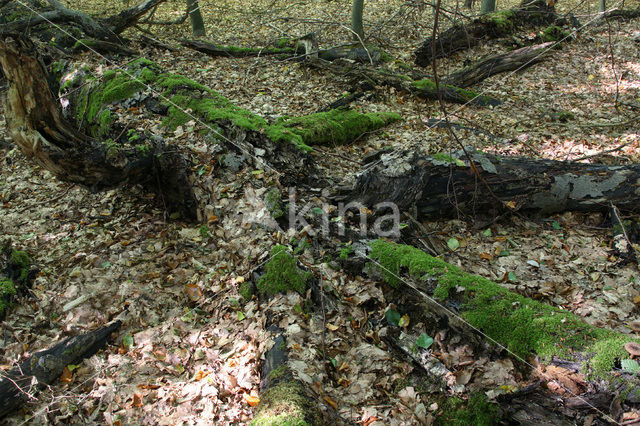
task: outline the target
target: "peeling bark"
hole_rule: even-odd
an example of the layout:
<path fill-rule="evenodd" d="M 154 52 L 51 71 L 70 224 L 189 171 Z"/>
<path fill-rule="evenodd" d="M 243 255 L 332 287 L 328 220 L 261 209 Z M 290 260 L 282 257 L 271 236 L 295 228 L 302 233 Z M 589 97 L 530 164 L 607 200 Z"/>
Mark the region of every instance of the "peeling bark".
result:
<path fill-rule="evenodd" d="M 383 154 L 380 160 L 367 166 L 357 177 L 354 185 L 345 187 L 336 193 L 335 199 L 359 200 L 370 206 L 383 201 L 395 202 L 401 209 L 417 208 L 420 217 L 449 216 L 459 213 L 468 214 L 481 213 L 498 214 L 502 211 L 533 211 L 546 214 L 568 210 L 589 211 L 606 211 L 611 202 L 624 211 L 637 211 L 640 207 L 640 191 L 637 186 L 640 176 L 640 165 L 613 166 L 532 159 L 517 157 L 502 157 L 476 152 L 472 153 L 473 166 L 461 152 L 433 157 L 422 156 L 414 152 L 401 152 Z"/>

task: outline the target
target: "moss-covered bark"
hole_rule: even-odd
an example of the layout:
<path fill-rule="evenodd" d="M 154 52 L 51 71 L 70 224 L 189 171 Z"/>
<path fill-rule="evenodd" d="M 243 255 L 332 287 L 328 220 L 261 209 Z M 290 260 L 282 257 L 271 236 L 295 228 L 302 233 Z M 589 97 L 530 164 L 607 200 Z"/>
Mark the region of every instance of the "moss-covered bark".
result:
<path fill-rule="evenodd" d="M 448 310 L 460 314 L 469 325 L 483 333 L 492 342 L 502 346 L 521 359 L 530 359 L 533 355 L 548 361 L 553 357 L 565 360 L 583 362 L 583 371 L 588 377 L 614 380 L 612 373 L 620 361 L 630 357 L 624 348 L 625 343 L 640 340 L 623 334 L 589 325 L 574 314 L 516 294 L 485 278 L 469 274 L 452 265 L 433 257 L 414 247 L 379 240 L 370 243 L 372 264 L 382 275 L 385 281 L 394 286 L 402 285 L 405 278 L 415 284 L 418 290 L 433 298 L 442 306 L 447 306 Z M 632 387 L 637 385 L 638 379 L 628 375 L 626 386 Z"/>

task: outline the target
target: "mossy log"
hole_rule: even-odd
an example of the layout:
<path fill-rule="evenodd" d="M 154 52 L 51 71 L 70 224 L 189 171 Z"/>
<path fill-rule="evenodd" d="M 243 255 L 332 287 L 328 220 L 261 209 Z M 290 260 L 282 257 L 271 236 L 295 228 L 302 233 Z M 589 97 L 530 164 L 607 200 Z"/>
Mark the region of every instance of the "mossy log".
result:
<path fill-rule="evenodd" d="M 530 396 L 507 394 L 501 404 L 510 418 L 522 418 L 522 407 L 536 407 L 535 412 L 559 413 L 570 418 L 587 415 L 592 409 L 607 410 L 612 399 L 621 394 L 626 404 L 640 404 L 640 378 L 634 374 L 633 363 L 637 363 L 625 349 L 625 345 L 630 342 L 640 343 L 640 339 L 590 325 L 574 314 L 519 295 L 485 278 L 466 273 L 457 267 L 433 257 L 414 247 L 376 239 L 369 244 L 367 273 L 399 289 L 398 294 L 411 295 L 408 299 L 394 302 L 406 308 L 409 299 L 428 315 L 435 317 L 432 323 L 435 329 L 428 332 L 435 333 L 445 324 L 469 344 L 478 348 L 490 343 L 496 350 L 496 356 L 511 356 L 527 374 L 548 382 L 555 381 L 554 374 L 570 376 L 575 386 L 555 396 L 543 388 L 538 390 L 543 400 Z"/>
<path fill-rule="evenodd" d="M 323 414 L 318 404 L 300 380 L 296 379 L 287 364 L 289 357 L 287 348 L 285 331 L 277 326 L 281 313 L 275 312 L 270 308 L 271 304 L 265 302 L 266 309 L 265 313 L 271 324 L 266 328 L 272 333 L 273 345 L 266 353 L 261 373 L 260 400 L 254 418 L 250 424 L 254 426 L 269 425 L 306 425 L 313 426 L 326 424 Z M 297 258 L 291 255 L 283 245 L 275 245 L 270 252 L 271 259 L 266 263 L 263 274 L 255 284 L 258 296 L 263 299 L 270 298 L 279 293 L 296 290 L 299 294 L 305 294 L 312 277 L 311 273 L 303 271 L 297 266 Z M 245 286 L 241 291 L 245 300 L 250 300 L 254 293 L 254 284 L 244 282 Z"/>
<path fill-rule="evenodd" d="M 180 44 L 184 46 L 206 54 L 213 57 L 234 57 L 238 58 L 243 57 L 255 57 L 273 55 L 284 55 L 293 56 L 299 54 L 304 53 L 304 48 L 302 47 L 298 49 L 294 48 L 253 48 L 224 45 L 219 45 L 199 40 L 191 40 L 185 39 L 180 41 Z"/>
<path fill-rule="evenodd" d="M 34 395 L 37 391 L 38 387 L 50 384 L 63 373 L 64 368 L 72 364 L 79 364 L 82 360 L 91 356 L 104 346 L 112 333 L 118 330 L 121 324 L 119 320 L 93 331 L 66 339 L 47 350 L 37 352 L 22 362 L 19 366 L 4 373 L 0 376 L 0 419 L 18 409 L 23 403 L 36 399 Z"/>
<path fill-rule="evenodd" d="M 548 42 L 540 44 L 526 47 L 502 54 L 494 55 L 490 56 L 451 74 L 443 79 L 448 84 L 464 88 L 469 87 L 491 76 L 508 71 L 522 70 L 546 59 L 552 51 L 550 48 L 554 42 Z"/>
<path fill-rule="evenodd" d="M 63 115 L 60 105 L 53 96 L 47 80 L 48 74 L 38 57 L 34 43 L 19 34 L 5 36 L 0 42 L 0 65 L 10 85 L 6 98 L 6 116 L 8 133 L 24 154 L 63 180 L 84 185 L 97 190 L 116 186 L 123 183 L 140 183 L 151 187 L 160 193 L 169 209 L 181 213 L 188 218 L 194 218 L 197 204 L 189 182 L 189 169 L 182 156 L 174 151 L 166 150 L 161 140 L 134 141 L 133 145 L 122 147 L 115 141 L 107 139 L 114 120 L 105 105 L 136 93 L 144 86 L 139 82 L 119 82 L 118 90 L 98 92 L 105 86 L 87 84 L 77 94 L 76 99 L 84 103 L 86 111 L 76 118 L 78 123 L 84 123 L 80 130 Z"/>
<path fill-rule="evenodd" d="M 425 78 L 416 81 L 407 75 L 384 69 L 379 69 L 354 63 L 353 61 L 340 61 L 328 62 L 321 59 L 305 61 L 306 65 L 315 69 L 331 72 L 342 77 L 348 77 L 353 85 L 370 85 L 389 86 L 406 93 L 410 93 L 422 98 L 437 100 L 441 97 L 445 101 L 464 104 L 469 103 L 481 106 L 495 106 L 501 103 L 498 99 L 481 94 L 473 90 L 465 89 L 444 83 L 440 84 L 440 91 L 436 90 L 436 85 L 432 80 Z"/>
<path fill-rule="evenodd" d="M 463 152 L 430 156 L 422 155 L 412 151 L 396 151 L 381 155 L 377 163 L 365 165 L 365 170 L 357 176 L 355 184 L 342 187 L 336 193 L 334 199 L 359 200 L 369 207 L 386 200 L 395 203 L 402 209 L 416 207 L 420 217 L 449 216 L 459 214 L 500 214 L 506 211 L 530 211 L 544 214 L 569 210 L 584 211 L 606 211 L 612 203 L 624 211 L 639 211 L 640 201 L 637 183 L 640 179 L 640 164 L 612 166 L 515 157 L 504 157 L 470 151 L 472 165 Z"/>
<path fill-rule="evenodd" d="M 478 44 L 484 39 L 500 38 L 511 34 L 518 29 L 550 24 L 557 19 L 553 6 L 547 6 L 546 0 L 523 0 L 518 8 L 490 13 L 475 19 L 470 24 L 461 24 L 455 25 L 438 36 L 435 41 L 431 38 L 427 39 L 415 53 L 417 66 L 428 66 L 434 58 L 448 57 L 453 53 L 470 48 Z"/>
<path fill-rule="evenodd" d="M 137 51 L 117 43 L 93 39 L 83 38 L 76 42 L 73 47 L 74 52 L 85 51 L 94 51 L 103 54 L 117 54 L 125 56 L 131 56 L 138 55 Z"/>

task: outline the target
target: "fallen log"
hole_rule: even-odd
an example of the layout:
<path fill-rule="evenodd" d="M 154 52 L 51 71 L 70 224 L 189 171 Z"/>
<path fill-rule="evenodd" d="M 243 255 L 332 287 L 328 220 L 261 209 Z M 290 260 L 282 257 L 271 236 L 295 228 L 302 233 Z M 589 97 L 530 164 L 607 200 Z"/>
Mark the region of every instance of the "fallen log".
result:
<path fill-rule="evenodd" d="M 465 104 L 469 103 L 480 106 L 495 106 L 501 103 L 498 99 L 470 90 L 444 83 L 440 84 L 440 91 L 436 90 L 436 84 L 426 77 L 417 81 L 406 75 L 385 69 L 379 69 L 354 63 L 353 61 L 337 60 L 333 62 L 328 62 L 321 59 L 305 60 L 304 64 L 312 68 L 330 72 L 336 75 L 349 78 L 352 85 L 372 85 L 389 86 L 406 93 L 410 93 L 422 98 L 437 100 L 441 98 L 446 101 Z"/>
<path fill-rule="evenodd" d="M 41 386 L 52 384 L 63 372 L 64 368 L 71 364 L 78 364 L 84 359 L 92 356 L 105 345 L 110 335 L 119 329 L 121 322 L 117 321 L 93 331 L 68 338 L 48 349 L 36 353 L 22 362 L 19 366 L 0 374 L 0 419 L 16 410 L 25 402 L 36 399 L 34 395 Z"/>
<path fill-rule="evenodd" d="M 556 15 L 553 6 L 547 6 L 546 0 L 524 0 L 518 8 L 490 13 L 475 19 L 470 24 L 461 24 L 455 25 L 438 36 L 435 40 L 428 38 L 415 52 L 415 63 L 420 66 L 428 66 L 434 58 L 447 57 L 456 52 L 467 49 L 479 44 L 481 40 L 503 37 L 513 33 L 516 29 L 533 27 L 543 25 L 548 25 L 556 20 Z"/>
<path fill-rule="evenodd" d="M 625 211 L 637 211 L 640 207 L 636 182 L 640 179 L 640 164 L 611 166 L 514 157 L 504 157 L 471 151 L 472 164 L 462 152 L 429 156 L 407 151 L 397 151 L 381 155 L 377 162 L 366 165 L 364 171 L 357 175 L 354 184 L 338 188 L 333 200 L 359 200 L 369 207 L 384 201 L 394 202 L 402 211 L 416 206 L 420 217 L 447 216 L 461 213 L 471 215 L 475 213 L 498 214 L 504 211 L 532 211 L 545 214 L 567 210 L 590 211 L 606 211 L 611 203 Z"/>
<path fill-rule="evenodd" d="M 436 318 L 430 322 L 419 318 L 411 320 L 422 325 L 432 323 L 439 331 L 445 324 L 470 345 L 492 345 L 497 353 L 511 357 L 532 380 L 547 383 L 548 392 L 533 392 L 537 387 L 521 395 L 506 395 L 501 402 L 506 419 L 533 419 L 525 423 L 533 425 L 534 419 L 546 417 L 544 413 L 557 413 L 566 418 L 583 418 L 597 409 L 604 420 L 616 422 L 619 414 L 605 412 L 616 395 L 624 395 L 623 402 L 633 407 L 640 402 L 637 390 L 640 380 L 634 373 L 640 366 L 634 357 L 635 349 L 630 346 L 640 344 L 639 338 L 589 325 L 574 314 L 516 294 L 487 279 L 466 273 L 455 266 L 433 257 L 414 247 L 380 240 L 367 243 L 369 250 L 364 256 L 369 262 L 368 273 L 375 278 L 383 280 L 403 294 L 411 293 L 411 298 L 421 307 L 411 312 L 423 312 Z M 521 411 L 527 407 L 534 409 L 529 418 Z M 558 389 L 553 383 L 564 383 L 565 389 Z"/>
<path fill-rule="evenodd" d="M 451 74 L 444 78 L 445 83 L 464 88 L 474 85 L 491 76 L 508 71 L 518 71 L 524 69 L 544 60 L 550 55 L 553 42 L 545 43 L 526 47 L 503 54 L 494 55 L 483 59 L 473 64 Z"/>
<path fill-rule="evenodd" d="M 97 190 L 127 184 L 139 183 L 159 193 L 170 212 L 180 212 L 185 218 L 196 219 L 198 210 L 198 202 L 192 189 L 190 166 L 178 150 L 166 148 L 160 136 L 148 133 L 124 132 L 128 125 L 119 123 L 115 111 L 120 103 L 128 102 L 128 108 L 134 105 L 165 116 L 163 124 L 172 130 L 192 120 L 198 120 L 207 127 L 211 143 L 221 143 L 241 158 L 261 169 L 266 165 L 283 174 L 282 182 L 298 181 L 301 171 L 312 173 L 311 145 L 344 144 L 402 118 L 396 113 L 361 113 L 351 110 L 340 109 L 301 117 L 283 117 L 271 123 L 260 116 L 237 106 L 216 92 L 181 75 L 166 73 L 156 64 L 142 58 L 129 62 L 126 69 L 105 71 L 103 75 L 95 76 L 73 71 L 62 77 L 60 101 L 65 107 L 65 115 L 49 89 L 46 72 L 38 60 L 33 43 L 18 34 L 0 40 L 0 64 L 11 86 L 8 92 L 6 114 L 9 134 L 24 153 L 63 180 L 81 184 Z"/>
<path fill-rule="evenodd" d="M 253 48 L 223 45 L 219 45 L 199 40 L 189 40 L 185 39 L 180 41 L 181 45 L 206 54 L 213 57 L 233 57 L 237 58 L 248 57 L 255 57 L 273 55 L 286 55 L 293 56 L 304 52 L 304 48 L 299 49 L 293 48 Z"/>
<path fill-rule="evenodd" d="M 170 207 L 188 218 L 194 218 L 197 204 L 189 182 L 189 169 L 181 154 L 171 150 L 166 150 L 161 140 L 138 140 L 131 147 L 122 147 L 108 137 L 114 121 L 108 109 L 101 109 L 104 105 L 131 95 L 141 90 L 144 86 L 140 81 L 118 82 L 118 92 L 111 90 L 109 96 L 96 93 L 97 88 L 105 88 L 108 84 L 102 85 L 86 86 L 77 93 L 87 111 L 77 118 L 87 132 L 81 131 L 63 115 L 60 105 L 53 96 L 48 84 L 47 73 L 38 58 L 34 43 L 19 34 L 5 36 L 0 42 L 0 64 L 10 86 L 6 96 L 6 116 L 8 133 L 24 154 L 63 180 L 84 185 L 93 189 L 104 189 L 124 183 L 140 183 L 153 188 L 160 193 Z"/>

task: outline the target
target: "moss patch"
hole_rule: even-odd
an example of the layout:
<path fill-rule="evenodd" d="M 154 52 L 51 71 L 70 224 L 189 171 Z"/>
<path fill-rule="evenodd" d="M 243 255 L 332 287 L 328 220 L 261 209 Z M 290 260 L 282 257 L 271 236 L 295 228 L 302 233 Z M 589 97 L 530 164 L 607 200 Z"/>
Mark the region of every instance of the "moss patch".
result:
<path fill-rule="evenodd" d="M 0 277 L 0 319 L 3 318 L 9 308 L 11 307 L 13 298 L 17 295 L 19 289 L 27 286 L 28 276 L 31 260 L 26 252 L 17 250 L 12 250 L 9 256 L 5 270 L 6 276 Z"/>
<path fill-rule="evenodd" d="M 485 394 L 478 392 L 472 394 L 467 402 L 457 397 L 448 398 L 442 406 L 443 412 L 436 420 L 435 425 L 471 426 L 472 425 L 484 426 L 497 425 L 500 419 L 498 407 L 494 404 L 489 403 Z"/>
<path fill-rule="evenodd" d="M 511 10 L 504 10 L 490 13 L 480 18 L 483 22 L 492 25 L 495 29 L 496 36 L 497 35 L 507 34 L 513 32 L 516 26 L 516 20 L 515 22 L 516 14 Z"/>
<path fill-rule="evenodd" d="M 401 115 L 394 113 L 360 113 L 354 110 L 337 109 L 326 112 L 316 113 L 301 117 L 282 119 L 272 127 L 282 132 L 287 132 L 299 137 L 305 145 L 325 145 L 330 143 L 340 145 L 348 143 L 356 139 L 366 133 L 374 131 L 396 121 L 401 120 Z"/>
<path fill-rule="evenodd" d="M 265 205 L 267 209 L 271 215 L 274 219 L 278 219 L 284 215 L 284 207 L 281 199 L 282 195 L 279 189 L 273 188 L 267 192 L 265 198 Z"/>
<path fill-rule="evenodd" d="M 311 277 L 311 273 L 300 270 L 296 264 L 296 258 L 287 252 L 287 247 L 280 245 L 275 245 L 269 254 L 271 258 L 266 265 L 266 272 L 260 279 L 257 285 L 258 291 L 262 294 L 269 296 L 275 295 L 277 293 L 285 293 L 288 291 L 296 291 L 303 295 L 307 286 L 306 282 Z"/>
<path fill-rule="evenodd" d="M 564 30 L 557 26 L 553 25 L 544 29 L 542 33 L 541 32 L 541 37 L 544 42 L 549 42 L 562 41 L 569 38 L 570 34 L 569 32 Z"/>
<path fill-rule="evenodd" d="M 618 333 L 589 325 L 573 314 L 533 300 L 509 291 L 488 279 L 466 273 L 454 266 L 428 255 L 415 247 L 377 240 L 370 243 L 371 257 L 382 265 L 381 271 L 386 281 L 395 287 L 401 283 L 397 277 L 405 273 L 417 279 L 435 278 L 438 282 L 433 294 L 437 300 L 453 302 L 460 305 L 463 318 L 494 340 L 520 357 L 526 358 L 533 353 L 545 358 L 555 355 L 572 359 L 573 353 L 594 354 L 587 365 L 596 376 L 604 376 L 610 371 L 617 359 L 629 357 L 624 351 L 624 343 L 635 340 Z"/>
<path fill-rule="evenodd" d="M 313 426 L 322 424 L 322 415 L 309 397 L 305 395 L 303 388 L 298 384 L 294 382 L 282 382 L 269 389 L 261 396 L 261 400 L 255 416 L 250 425 L 255 426 Z"/>

